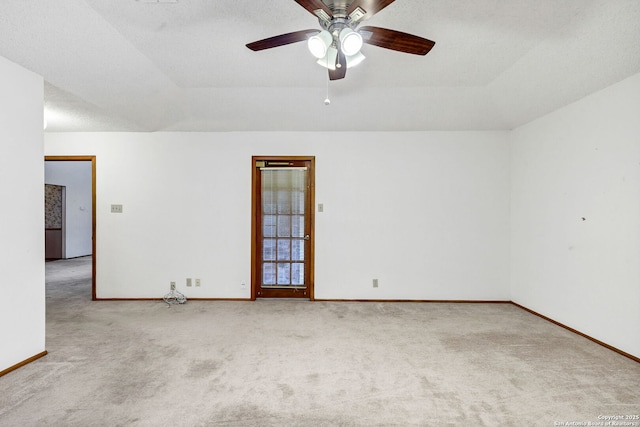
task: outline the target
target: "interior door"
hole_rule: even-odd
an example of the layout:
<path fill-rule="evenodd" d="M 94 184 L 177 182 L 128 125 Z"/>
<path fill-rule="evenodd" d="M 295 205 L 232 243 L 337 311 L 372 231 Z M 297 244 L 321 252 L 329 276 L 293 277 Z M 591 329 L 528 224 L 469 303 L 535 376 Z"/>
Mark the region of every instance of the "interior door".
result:
<path fill-rule="evenodd" d="M 313 299 L 313 217 L 314 195 L 314 157 L 275 157 L 255 156 L 253 160 L 253 197 L 252 298 L 296 298 Z"/>

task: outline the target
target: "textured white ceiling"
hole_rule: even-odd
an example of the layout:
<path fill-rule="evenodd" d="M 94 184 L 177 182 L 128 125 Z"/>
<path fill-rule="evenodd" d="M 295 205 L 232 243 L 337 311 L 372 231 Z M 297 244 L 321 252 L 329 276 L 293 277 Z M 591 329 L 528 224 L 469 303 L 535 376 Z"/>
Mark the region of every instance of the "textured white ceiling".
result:
<path fill-rule="evenodd" d="M 397 0 L 366 23 L 414 34 L 436 41 L 434 49 L 425 57 L 404 54 L 367 45 L 362 50 L 368 59 L 347 73 L 346 79 L 329 83 L 331 106 L 323 105 L 327 89 L 327 72 L 316 64 L 303 42 L 255 53 L 245 47 L 246 43 L 287 32 L 318 27 L 317 19 L 292 0 L 251 1 L 247 0 L 179 0 L 175 3 L 152 3 L 136 0 L 4 0 L 0 1 L 0 54 L 45 77 L 45 107 L 50 131 L 224 131 L 281 130 L 317 131 L 346 130 L 455 130 L 512 129 L 640 71 L 640 0 Z"/>

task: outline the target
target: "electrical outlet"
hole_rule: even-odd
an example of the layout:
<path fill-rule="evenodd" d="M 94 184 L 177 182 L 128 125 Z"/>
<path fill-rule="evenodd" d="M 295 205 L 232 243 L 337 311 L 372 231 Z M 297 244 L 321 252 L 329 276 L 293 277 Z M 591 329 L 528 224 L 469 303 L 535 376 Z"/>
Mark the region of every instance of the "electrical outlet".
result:
<path fill-rule="evenodd" d="M 176 286 L 174 281 L 171 281 L 170 284 L 170 288 L 172 291 L 175 290 Z"/>
<path fill-rule="evenodd" d="M 120 204 L 112 204 L 111 207 L 111 213 L 123 213 L 123 206 Z"/>
<path fill-rule="evenodd" d="M 195 285 L 196 287 L 200 287 L 201 285 L 201 281 L 198 277 L 196 280 L 195 278 Z"/>
<path fill-rule="evenodd" d="M 378 280 L 379 279 L 375 278 L 373 280 L 373 288 L 378 288 Z"/>
<path fill-rule="evenodd" d="M 191 278 L 187 278 L 186 281 L 186 285 L 187 287 L 191 287 L 192 285 L 192 280 Z"/>

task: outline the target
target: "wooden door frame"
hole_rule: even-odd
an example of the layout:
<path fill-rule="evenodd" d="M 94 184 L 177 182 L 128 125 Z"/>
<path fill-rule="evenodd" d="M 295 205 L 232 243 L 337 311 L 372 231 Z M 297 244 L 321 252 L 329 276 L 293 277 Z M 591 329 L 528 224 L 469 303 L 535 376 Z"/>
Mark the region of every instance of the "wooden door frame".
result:
<path fill-rule="evenodd" d="M 97 301 L 96 292 L 96 216 L 96 156 L 85 155 L 87 156 L 44 156 L 45 161 L 91 161 L 92 194 L 92 300 Z"/>
<path fill-rule="evenodd" d="M 252 184 L 251 189 L 252 193 L 251 228 L 251 301 L 257 300 L 257 290 L 260 273 L 257 268 L 256 263 L 257 259 L 257 242 L 258 230 L 256 218 L 260 208 L 257 198 L 257 186 L 259 175 L 259 168 L 256 167 L 256 161 L 269 161 L 276 162 L 280 161 L 284 162 L 289 161 L 309 161 L 311 166 L 308 171 L 310 206 L 308 219 L 310 228 L 309 279 L 308 289 L 310 301 L 314 301 L 314 266 L 315 254 L 314 254 L 315 242 L 315 156 L 263 156 L 252 156 Z"/>

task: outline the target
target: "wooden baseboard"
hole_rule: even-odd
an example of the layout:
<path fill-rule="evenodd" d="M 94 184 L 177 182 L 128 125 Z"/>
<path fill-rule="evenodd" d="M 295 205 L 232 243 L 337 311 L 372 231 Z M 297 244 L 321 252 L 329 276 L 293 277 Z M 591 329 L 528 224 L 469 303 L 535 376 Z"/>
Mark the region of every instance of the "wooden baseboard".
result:
<path fill-rule="evenodd" d="M 319 299 L 317 298 L 313 301 L 320 302 L 362 302 L 385 303 L 453 303 L 457 304 L 462 303 L 467 304 L 510 304 L 512 301 L 504 300 L 420 300 L 398 299 Z"/>
<path fill-rule="evenodd" d="M 34 361 L 42 357 L 46 356 L 48 352 L 46 350 L 29 358 L 0 372 L 0 377 L 1 377 L 13 371 Z"/>
<path fill-rule="evenodd" d="M 513 302 L 506 300 L 426 300 L 392 299 L 308 299 L 308 301 L 323 302 L 341 302 L 380 303 L 438 303 L 469 304 L 510 304 Z M 187 298 L 187 302 L 192 301 L 233 301 L 248 302 L 255 301 L 250 298 Z M 95 300 L 96 302 L 105 301 L 163 301 L 163 298 L 99 298 Z M 283 298 L 272 298 L 276 300 Z M 270 299 L 268 298 L 258 298 L 261 299 Z"/>
<path fill-rule="evenodd" d="M 97 298 L 92 301 L 100 302 L 103 301 L 163 301 L 163 298 Z"/>
<path fill-rule="evenodd" d="M 163 298 L 98 298 L 93 301 L 99 302 L 104 301 L 164 301 Z M 187 302 L 192 301 L 251 301 L 251 298 L 191 298 L 187 297 Z"/>
<path fill-rule="evenodd" d="M 585 334 L 577 330 L 548 317 L 534 311 L 515 302 L 511 301 L 511 305 L 512 304 L 521 309 L 541 318 L 546 320 L 571 332 L 587 339 L 608 349 L 613 351 L 634 361 L 640 363 L 640 358 L 632 355 L 612 346 L 592 337 Z"/>

